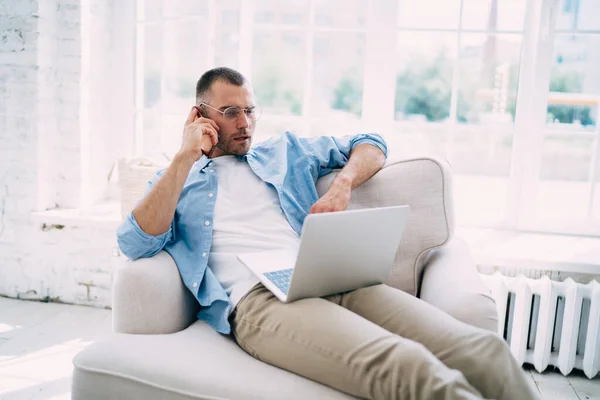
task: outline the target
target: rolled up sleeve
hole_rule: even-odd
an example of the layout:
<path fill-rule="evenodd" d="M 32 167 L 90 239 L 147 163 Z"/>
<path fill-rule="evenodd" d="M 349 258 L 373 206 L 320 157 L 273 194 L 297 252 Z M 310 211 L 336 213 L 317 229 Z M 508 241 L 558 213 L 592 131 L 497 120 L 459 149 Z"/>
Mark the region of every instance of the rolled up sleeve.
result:
<path fill-rule="evenodd" d="M 352 149 L 359 145 L 364 144 L 369 144 L 374 146 L 380 149 L 384 154 L 387 159 L 388 153 L 388 149 L 386 141 L 378 134 L 372 133 L 367 134 L 360 134 L 355 136 L 351 139 L 351 143 L 350 145 Z"/>
<path fill-rule="evenodd" d="M 340 137 L 324 136 L 313 138 L 298 138 L 305 152 L 311 157 L 317 168 L 319 177 L 329 174 L 332 170 L 336 169 L 343 168 L 349 159 L 352 149 L 362 144 L 370 144 L 380 149 L 387 159 L 388 151 L 386 142 L 379 134 L 371 133 L 366 133 L 362 134 L 350 135 Z"/>
<path fill-rule="evenodd" d="M 132 213 L 130 213 L 117 229 L 117 240 L 122 253 L 132 260 L 140 258 L 151 257 L 155 255 L 162 250 L 167 243 L 173 238 L 173 228 L 172 224 L 167 232 L 156 236 L 148 234 L 140 228 Z"/>
<path fill-rule="evenodd" d="M 173 239 L 174 222 L 172 222 L 168 231 L 162 234 L 156 236 L 148 234 L 141 229 L 131 211 L 117 229 L 117 241 L 122 253 L 132 260 L 140 258 L 151 257 L 161 251 L 167 243 Z M 147 188 L 142 199 L 148 194 L 154 185 L 164 173 L 166 169 L 160 169 L 156 174 L 152 180 L 148 182 Z"/>

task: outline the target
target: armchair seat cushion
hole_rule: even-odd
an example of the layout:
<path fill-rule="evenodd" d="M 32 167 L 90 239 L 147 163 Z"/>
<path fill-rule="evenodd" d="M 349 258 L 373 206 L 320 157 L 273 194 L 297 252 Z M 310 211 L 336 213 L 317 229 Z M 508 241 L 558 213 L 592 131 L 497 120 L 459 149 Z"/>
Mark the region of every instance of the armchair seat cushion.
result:
<path fill-rule="evenodd" d="M 74 361 L 73 398 L 90 400 L 101 399 L 143 399 L 147 400 L 220 399 L 315 399 L 319 398 L 336 399 L 349 399 L 354 398 L 335 390 L 259 361 L 249 356 L 229 337 L 220 335 L 203 322 L 197 321 L 185 330 L 174 334 L 150 335 L 114 334 L 104 341 L 98 342 L 79 353 Z"/>

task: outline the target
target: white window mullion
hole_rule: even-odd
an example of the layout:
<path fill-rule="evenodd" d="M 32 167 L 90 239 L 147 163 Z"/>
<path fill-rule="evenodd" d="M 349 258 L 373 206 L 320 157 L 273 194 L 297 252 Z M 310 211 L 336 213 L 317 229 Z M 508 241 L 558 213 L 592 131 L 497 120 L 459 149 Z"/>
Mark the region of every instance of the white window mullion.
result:
<path fill-rule="evenodd" d="M 168 89 L 167 78 L 172 71 L 171 67 L 172 63 L 176 56 L 173 52 L 176 50 L 170 46 L 172 38 L 168 37 L 171 33 L 174 37 L 176 32 L 172 31 L 173 24 L 164 19 L 161 19 L 160 24 L 161 52 L 160 67 L 160 87 L 159 118 L 158 122 L 160 133 L 161 148 L 166 148 L 169 142 L 168 137 L 170 133 L 166 131 L 166 119 L 167 121 L 166 113 L 167 111 L 166 102 L 171 100 L 167 98 Z M 148 141 L 149 147 L 153 144 Z M 146 151 L 144 147 L 144 154 Z"/>
<path fill-rule="evenodd" d="M 449 161 L 453 159 L 456 127 L 457 120 L 460 77 L 460 58 L 462 41 L 463 25 L 463 14 L 464 0 L 461 0 L 459 7 L 459 17 L 458 30 L 456 33 L 456 45 L 453 64 L 453 69 L 451 93 L 450 111 L 449 120 L 449 131 L 446 133 L 448 137 L 446 143 L 446 157 Z"/>
<path fill-rule="evenodd" d="M 365 59 L 362 108 L 362 124 L 370 130 L 381 132 L 392 132 L 394 118 L 397 64 L 397 43 L 398 33 L 397 24 L 398 6 L 397 1 L 379 0 L 371 0 L 370 5 L 367 26 Z"/>
<path fill-rule="evenodd" d="M 600 168 L 600 104 L 596 104 L 596 124 L 595 135 L 592 158 L 590 168 L 590 192 L 588 202 L 588 217 L 592 218 L 594 209 L 595 193 L 596 182 L 598 178 L 596 173 Z"/>
<path fill-rule="evenodd" d="M 457 117 L 458 100 L 459 82 L 460 60 L 461 45 L 462 39 L 462 28 L 463 10 L 464 0 L 461 0 L 459 10 L 459 21 L 458 30 L 456 36 L 456 45 L 454 57 L 452 82 L 450 111 L 449 122 L 456 125 Z"/>
<path fill-rule="evenodd" d="M 507 214 L 510 218 L 507 222 L 510 227 L 526 228 L 535 214 L 535 204 L 541 168 L 541 157 L 548 91 L 553 47 L 554 27 L 556 16 L 554 9 L 556 0 L 529 0 L 525 18 L 524 32 L 519 80 L 519 88 L 517 96 L 517 106 L 515 120 L 515 131 L 510 176 L 509 197 Z"/>
<path fill-rule="evenodd" d="M 125 155 L 132 156 L 135 152 L 135 138 L 139 134 L 136 121 L 137 117 L 139 77 L 137 75 L 137 56 L 136 39 L 138 26 L 137 17 L 137 7 L 136 2 L 129 2 L 121 8 L 111 10 L 111 23 L 113 30 L 113 37 L 120 38 L 111 49 L 112 59 L 120 61 L 111 63 L 109 70 L 109 79 L 113 84 L 118 95 L 110 103 L 109 108 L 114 127 L 107 136 L 110 159 L 106 161 L 111 164 L 116 159 Z"/>
<path fill-rule="evenodd" d="M 240 9 L 239 41 L 238 48 L 238 59 L 240 72 L 250 80 L 252 76 L 252 65 L 253 41 L 253 32 L 254 28 L 253 15 L 252 0 L 241 0 Z"/>
<path fill-rule="evenodd" d="M 315 0 L 309 0 L 309 12 L 307 21 L 304 27 L 306 41 L 305 45 L 306 65 L 304 77 L 302 113 L 302 135 L 312 136 L 311 130 L 312 106 L 312 90 L 314 41 L 314 32 L 313 28 L 315 9 Z"/>
<path fill-rule="evenodd" d="M 207 51 L 206 53 L 208 69 L 215 67 L 216 61 L 216 47 L 217 25 L 217 0 L 210 0 L 208 7 L 207 28 L 199 34 L 208 34 L 207 47 Z"/>
<path fill-rule="evenodd" d="M 135 60 L 135 107 L 136 111 L 135 120 L 134 145 L 134 156 L 138 157 L 143 154 L 144 144 L 143 145 L 144 135 L 144 116 L 143 112 L 144 106 L 144 69 L 145 47 L 145 24 L 137 22 L 136 26 L 135 37 L 135 47 L 136 51 Z M 137 21 L 143 20 L 145 12 L 145 0 L 136 0 L 137 12 Z M 143 110 L 138 113 L 137 110 Z"/>

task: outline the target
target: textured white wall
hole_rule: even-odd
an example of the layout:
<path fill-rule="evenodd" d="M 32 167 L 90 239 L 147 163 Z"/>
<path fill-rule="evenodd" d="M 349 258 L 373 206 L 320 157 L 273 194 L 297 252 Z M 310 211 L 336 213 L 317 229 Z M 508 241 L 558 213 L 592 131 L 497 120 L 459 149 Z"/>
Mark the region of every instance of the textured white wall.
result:
<path fill-rule="evenodd" d="M 109 307 L 112 271 L 119 258 L 113 227 L 94 228 L 69 224 L 65 226 L 48 226 L 32 220 L 31 212 L 54 208 L 75 208 L 98 201 L 105 192 L 106 174 L 118 152 L 112 144 L 112 132 L 123 135 L 123 129 L 111 129 L 111 97 L 115 97 L 109 82 L 117 75 L 113 67 L 114 21 L 120 10 L 115 10 L 113 1 L 91 0 L 3 0 L 0 4 L 0 295 L 31 299 L 42 299 Z M 118 76 L 122 84 L 128 77 Z M 97 139 L 105 134 L 109 139 Z"/>

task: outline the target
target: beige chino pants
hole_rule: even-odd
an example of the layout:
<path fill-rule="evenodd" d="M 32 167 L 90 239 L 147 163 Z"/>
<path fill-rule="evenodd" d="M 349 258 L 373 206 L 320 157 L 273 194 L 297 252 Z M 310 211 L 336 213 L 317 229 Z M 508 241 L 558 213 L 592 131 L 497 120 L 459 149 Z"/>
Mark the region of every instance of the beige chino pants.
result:
<path fill-rule="evenodd" d="M 260 283 L 252 289 L 239 303 L 231 318 L 232 328 L 236 341 L 244 350 L 255 358 L 358 397 L 372 399 L 442 400 L 470 399 L 527 400 L 540 398 L 527 379 L 502 338 L 493 333 L 462 323 L 444 312 L 413 296 L 385 285 L 378 285 L 324 298 L 305 299 L 286 304 L 281 302 Z"/>

